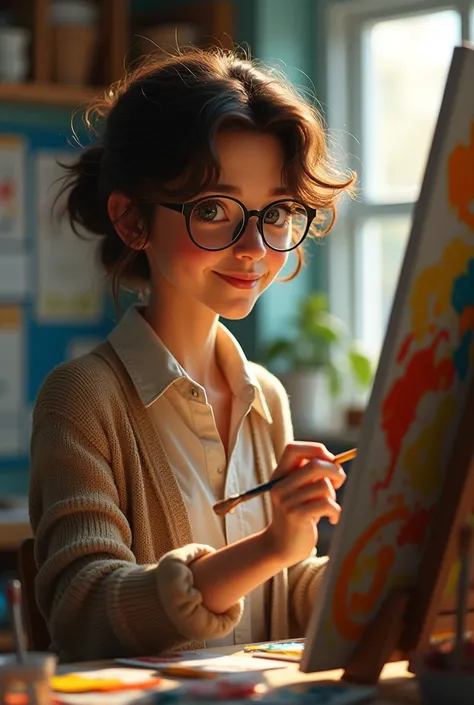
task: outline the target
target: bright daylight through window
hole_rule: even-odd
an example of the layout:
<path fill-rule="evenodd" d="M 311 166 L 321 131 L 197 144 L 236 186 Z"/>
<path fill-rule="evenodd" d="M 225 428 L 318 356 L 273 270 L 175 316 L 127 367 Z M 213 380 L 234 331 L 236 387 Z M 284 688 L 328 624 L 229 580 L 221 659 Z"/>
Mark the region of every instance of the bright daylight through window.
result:
<path fill-rule="evenodd" d="M 345 319 L 354 333 L 375 356 L 380 352 L 410 228 L 413 209 L 421 184 L 454 47 L 464 39 L 474 39 L 474 6 L 471 0 L 453 0 L 449 5 L 433 0 L 353 0 L 346 2 L 328 2 L 329 35 L 327 56 L 328 78 L 327 119 L 335 143 L 341 146 L 359 176 L 357 200 L 345 203 L 330 241 L 329 285 L 333 311 Z"/>

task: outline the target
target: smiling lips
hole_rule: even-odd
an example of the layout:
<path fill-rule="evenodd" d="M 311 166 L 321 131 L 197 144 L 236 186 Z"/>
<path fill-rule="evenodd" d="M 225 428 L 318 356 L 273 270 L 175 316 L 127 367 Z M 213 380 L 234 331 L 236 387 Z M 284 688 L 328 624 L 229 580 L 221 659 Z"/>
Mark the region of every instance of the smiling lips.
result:
<path fill-rule="evenodd" d="M 251 289 L 256 288 L 258 281 L 264 276 L 256 273 L 247 273 L 243 272 L 239 273 L 225 274 L 218 272 L 214 272 L 218 277 L 236 288 L 243 289 Z"/>

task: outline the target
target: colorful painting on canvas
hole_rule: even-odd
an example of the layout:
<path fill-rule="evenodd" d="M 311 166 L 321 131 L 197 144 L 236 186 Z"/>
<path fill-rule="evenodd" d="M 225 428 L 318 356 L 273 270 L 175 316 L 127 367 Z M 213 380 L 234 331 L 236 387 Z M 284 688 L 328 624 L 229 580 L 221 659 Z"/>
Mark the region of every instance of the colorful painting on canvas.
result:
<path fill-rule="evenodd" d="M 414 585 L 429 530 L 431 515 L 440 494 L 452 445 L 474 368 L 474 49 L 463 46 L 455 50 L 405 258 L 369 405 L 363 422 L 358 453 L 346 485 L 342 516 L 334 536 L 327 575 L 308 630 L 302 669 L 308 671 L 343 667 L 391 588 Z"/>

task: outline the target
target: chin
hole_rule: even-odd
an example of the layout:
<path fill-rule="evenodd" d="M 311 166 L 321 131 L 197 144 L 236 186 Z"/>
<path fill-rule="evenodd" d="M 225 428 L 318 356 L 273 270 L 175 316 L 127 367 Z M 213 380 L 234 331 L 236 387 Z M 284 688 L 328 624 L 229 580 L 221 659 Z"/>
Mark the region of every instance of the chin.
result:
<path fill-rule="evenodd" d="M 220 305 L 213 307 L 213 310 L 221 317 L 230 320 L 239 320 L 243 319 L 249 315 L 255 306 L 256 300 L 250 301 L 243 301 L 225 305 L 221 301 Z"/>

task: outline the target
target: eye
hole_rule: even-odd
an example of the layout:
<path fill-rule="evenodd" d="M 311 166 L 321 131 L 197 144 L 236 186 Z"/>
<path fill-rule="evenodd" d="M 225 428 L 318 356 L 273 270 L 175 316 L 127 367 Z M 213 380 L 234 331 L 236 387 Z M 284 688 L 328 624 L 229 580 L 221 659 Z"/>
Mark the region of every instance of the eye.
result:
<path fill-rule="evenodd" d="M 227 219 L 226 213 L 222 205 L 218 201 L 212 200 L 199 203 L 195 208 L 192 215 L 203 222 L 221 222 Z"/>
<path fill-rule="evenodd" d="M 281 205 L 270 208 L 265 214 L 264 220 L 265 224 L 273 225 L 281 227 L 285 225 L 288 221 L 289 215 L 291 214 L 291 210 L 285 205 Z"/>

